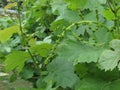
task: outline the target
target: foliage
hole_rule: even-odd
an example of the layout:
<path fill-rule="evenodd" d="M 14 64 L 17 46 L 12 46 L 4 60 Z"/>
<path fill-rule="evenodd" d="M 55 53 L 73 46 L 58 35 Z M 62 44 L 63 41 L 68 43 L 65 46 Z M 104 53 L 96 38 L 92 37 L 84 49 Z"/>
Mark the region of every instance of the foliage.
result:
<path fill-rule="evenodd" d="M 1 76 L 2 80 L 2 84 L 5 79 L 6 80 L 8 88 L 16 90 L 120 90 L 120 79 L 119 81 L 120 73 L 120 67 L 119 63 L 120 57 L 120 12 L 120 0 L 17 0 L 17 2 L 13 1 L 4 8 L 7 9 L 13 8 L 16 9 L 18 14 L 16 19 L 15 17 L 16 22 L 6 22 L 6 20 L 0 25 L 2 25 L 0 33 L 0 64 L 1 72 L 6 75 Z M 23 85 L 15 85 L 20 82 Z"/>
<path fill-rule="evenodd" d="M 14 25 L 13 19 L 12 21 L 11 18 L 7 16 L 5 17 L 4 17 L 0 15 L 0 30 L 1 30 Z M 1 11 L 0 13 L 2 13 Z"/>

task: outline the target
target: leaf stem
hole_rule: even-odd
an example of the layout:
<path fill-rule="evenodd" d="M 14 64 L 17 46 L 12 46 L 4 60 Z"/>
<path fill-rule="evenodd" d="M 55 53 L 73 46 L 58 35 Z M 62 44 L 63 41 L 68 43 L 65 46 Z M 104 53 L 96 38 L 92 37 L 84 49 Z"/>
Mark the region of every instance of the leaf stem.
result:
<path fill-rule="evenodd" d="M 33 55 L 32 56 L 32 51 L 31 53 L 30 49 L 27 49 L 27 50 L 33 61 L 34 67 L 35 67 L 37 71 L 39 71 L 39 67 Z"/>
<path fill-rule="evenodd" d="M 21 17 L 21 13 L 19 5 L 19 1 L 17 0 L 17 9 L 19 22 L 19 26 L 21 33 L 22 36 L 24 34 L 22 28 L 22 22 Z"/>
<path fill-rule="evenodd" d="M 24 33 L 22 29 L 22 24 L 21 13 L 19 3 L 19 1 L 17 0 L 17 4 L 18 10 L 17 8 L 18 13 L 19 25 L 19 29 L 20 29 L 23 40 L 25 42 L 26 42 L 24 38 Z M 35 67 L 37 71 L 39 71 L 39 67 L 33 55 L 32 56 L 32 52 L 28 49 L 26 49 L 31 57 L 33 61 L 34 67 Z M 24 44 L 24 46 L 26 46 L 25 43 Z"/>

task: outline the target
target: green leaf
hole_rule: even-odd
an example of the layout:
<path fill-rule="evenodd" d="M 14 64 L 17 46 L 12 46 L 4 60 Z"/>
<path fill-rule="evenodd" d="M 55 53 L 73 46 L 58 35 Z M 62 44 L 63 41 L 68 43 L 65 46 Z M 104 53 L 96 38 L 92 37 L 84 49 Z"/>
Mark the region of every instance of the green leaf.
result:
<path fill-rule="evenodd" d="M 95 10 L 96 9 L 101 10 L 101 4 L 102 4 L 104 3 L 100 0 L 87 0 L 87 2 L 84 8 L 89 8 L 91 10 Z M 104 0 L 104 1 L 105 1 L 106 0 Z"/>
<path fill-rule="evenodd" d="M 20 74 L 22 78 L 27 79 L 29 79 L 33 77 L 34 73 L 34 71 L 32 69 L 24 68 Z"/>
<path fill-rule="evenodd" d="M 38 81 L 37 79 L 36 84 L 37 88 L 45 88 L 46 84 L 47 83 L 43 82 L 43 78 L 38 78 Z"/>
<path fill-rule="evenodd" d="M 68 60 L 56 59 L 52 61 L 47 67 L 47 69 L 49 73 L 47 77 L 45 79 L 46 82 L 53 80 L 51 81 L 56 82 L 56 85 L 59 86 L 64 87 L 62 88 L 71 87 L 78 81 L 76 80 L 80 80 L 78 78 L 74 73 L 74 68 L 72 63 L 67 61 Z"/>
<path fill-rule="evenodd" d="M 113 90 L 119 90 L 120 88 L 120 79 L 116 80 L 115 81 L 111 83 L 110 87 L 111 89 L 111 90 L 115 89 Z"/>
<path fill-rule="evenodd" d="M 97 20 L 96 15 L 95 9 L 94 11 L 87 13 L 89 14 L 84 15 L 85 20 L 94 21 L 96 21 Z"/>
<path fill-rule="evenodd" d="M 19 76 L 15 73 L 10 76 L 10 80 L 8 81 L 13 82 L 17 80 L 17 76 Z"/>
<path fill-rule="evenodd" d="M 120 54 L 119 56 L 120 52 L 118 52 L 110 50 L 107 50 L 103 52 L 99 60 L 99 63 L 101 68 L 107 70 L 105 71 L 110 70 L 112 70 L 117 66 L 118 62 L 120 59 Z"/>
<path fill-rule="evenodd" d="M 113 70 L 116 66 L 117 68 L 118 63 L 120 59 L 120 40 L 114 39 L 116 40 L 112 40 L 110 43 L 111 48 L 115 49 L 113 50 L 115 51 L 111 50 L 105 50 L 100 57 L 99 61 L 100 67 L 101 69 L 105 69 L 106 71 L 109 70 Z M 120 67 L 119 68 L 120 70 Z"/>
<path fill-rule="evenodd" d="M 86 4 L 88 0 L 64 0 L 69 3 L 69 7 L 72 9 L 77 9 L 82 8 L 80 9 L 84 8 L 84 7 Z"/>
<path fill-rule="evenodd" d="M 48 43 L 42 43 L 38 45 L 34 45 L 34 46 L 30 48 L 33 53 L 37 55 L 39 54 L 39 55 L 43 57 L 47 57 L 47 55 L 48 55 L 50 50 L 52 49 L 52 45 Z"/>
<path fill-rule="evenodd" d="M 77 41 L 73 41 L 67 40 L 63 42 L 62 42 L 58 47 L 56 51 L 57 55 L 58 53 L 58 58 L 60 58 L 64 60 L 73 61 L 74 63 L 85 62 L 89 62 L 87 63 L 92 62 L 97 62 L 98 59 L 103 50 L 103 48 L 98 48 L 88 45 L 82 43 Z"/>
<path fill-rule="evenodd" d="M 75 70 L 76 74 L 80 76 L 81 77 L 85 76 L 87 74 L 88 70 L 88 68 L 87 68 L 85 63 L 80 63 L 75 65 Z"/>
<path fill-rule="evenodd" d="M 52 86 L 52 81 L 48 81 L 46 84 L 43 80 L 43 78 L 39 78 L 36 83 L 38 89 L 39 87 L 39 90 L 56 90 L 56 87 L 52 87 L 53 85 Z"/>
<path fill-rule="evenodd" d="M 97 0 L 102 4 L 106 4 L 106 1 L 108 0 Z"/>
<path fill-rule="evenodd" d="M 110 83 L 106 84 L 106 86 L 103 86 L 105 87 L 101 90 L 120 90 L 120 79 L 116 80 Z"/>
<path fill-rule="evenodd" d="M 97 42 L 105 44 L 106 43 L 110 42 L 113 38 L 112 34 L 110 33 L 112 32 L 108 32 L 105 28 L 100 28 L 93 34 L 95 34 L 95 38 Z M 104 38 L 103 36 L 104 34 Z"/>
<path fill-rule="evenodd" d="M 77 85 L 76 86 L 75 90 L 104 90 L 104 86 L 106 83 L 102 80 L 96 78 L 86 77 L 85 78 L 81 80 L 79 84 Z"/>
<path fill-rule="evenodd" d="M 115 18 L 114 14 L 109 8 L 107 11 L 105 8 L 104 13 L 104 17 L 108 20 L 116 19 Z"/>
<path fill-rule="evenodd" d="M 117 15 L 120 18 L 120 9 L 117 11 Z M 119 7 L 120 8 L 120 7 Z"/>
<path fill-rule="evenodd" d="M 112 40 L 110 43 L 110 47 L 111 47 L 116 51 L 120 51 L 120 40 L 116 39 Z"/>
<path fill-rule="evenodd" d="M 14 26 L 7 28 L 3 30 L 0 30 L 0 41 L 4 42 L 8 40 L 12 35 L 12 34 L 20 32 L 18 31 L 19 27 L 17 24 L 16 26 Z"/>
<path fill-rule="evenodd" d="M 63 19 L 71 23 L 72 22 L 76 22 L 80 20 L 80 17 L 77 11 L 69 10 L 70 9 L 66 9 L 64 10 L 59 14 L 61 15 L 57 17 L 57 20 L 59 20 Z"/>
<path fill-rule="evenodd" d="M 79 37 L 79 35 L 83 35 L 84 36 L 87 26 L 88 25 L 81 25 L 76 29 L 71 30 L 78 35 Z"/>
<path fill-rule="evenodd" d="M 67 8 L 67 4 L 64 3 L 63 0 L 53 0 L 52 4 L 51 2 L 52 11 L 53 13 L 57 13 L 58 15 L 57 11 L 60 13 L 65 9 Z"/>
<path fill-rule="evenodd" d="M 26 60 L 31 57 L 29 55 L 27 52 L 17 51 L 13 51 L 13 52 L 6 56 L 5 64 L 5 68 L 7 72 L 8 72 L 16 68 L 17 68 L 17 69 L 19 73 L 22 69 Z"/>
<path fill-rule="evenodd" d="M 51 25 L 50 30 L 55 31 L 56 29 L 58 33 L 58 30 L 61 31 L 66 27 L 69 26 L 69 23 L 63 19 L 59 20 L 58 20 L 51 23 Z"/>

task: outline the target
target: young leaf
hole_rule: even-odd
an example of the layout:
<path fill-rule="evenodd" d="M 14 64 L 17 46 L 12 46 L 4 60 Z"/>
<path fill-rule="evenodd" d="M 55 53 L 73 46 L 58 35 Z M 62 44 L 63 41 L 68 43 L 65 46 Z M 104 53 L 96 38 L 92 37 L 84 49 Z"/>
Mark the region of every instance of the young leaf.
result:
<path fill-rule="evenodd" d="M 12 34 L 20 32 L 18 31 L 19 27 L 17 24 L 16 26 L 14 26 L 7 28 L 3 30 L 0 30 L 0 41 L 4 42 L 8 40 L 12 35 Z"/>
<path fill-rule="evenodd" d="M 88 0 L 66 0 L 64 1 L 69 2 L 69 7 L 72 9 L 76 9 L 80 8 L 83 9 L 86 4 Z"/>
<path fill-rule="evenodd" d="M 30 58 L 29 54 L 27 52 L 19 51 L 15 51 L 6 56 L 5 64 L 5 68 L 7 72 L 8 72 L 16 68 L 17 68 L 17 69 L 19 73 L 22 69 L 26 60 Z"/>
<path fill-rule="evenodd" d="M 42 43 L 38 45 L 34 45 L 34 46 L 30 48 L 33 53 L 36 54 L 41 55 L 39 56 L 46 57 L 47 56 L 52 47 L 52 45 L 48 43 Z"/>
<path fill-rule="evenodd" d="M 114 13 L 110 10 L 104 10 L 104 17 L 108 20 L 116 19 L 115 18 Z"/>

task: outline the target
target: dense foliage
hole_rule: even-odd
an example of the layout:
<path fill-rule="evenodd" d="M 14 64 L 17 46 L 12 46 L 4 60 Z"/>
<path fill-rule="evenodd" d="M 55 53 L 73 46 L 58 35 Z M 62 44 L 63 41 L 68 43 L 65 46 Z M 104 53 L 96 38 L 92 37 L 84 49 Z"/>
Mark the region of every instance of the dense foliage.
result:
<path fill-rule="evenodd" d="M 0 19 L 1 24 L 0 25 L 2 30 L 0 32 L 0 64 L 1 74 L 0 72 L 1 80 L 1 84 L 4 84 L 7 89 L 6 90 L 50 90 L 120 90 L 120 28 L 120 0 L 16 0 L 18 2 L 13 1 L 3 8 L 6 10 L 11 8 L 17 11 L 17 14 L 7 17 L 4 16 L 4 18 L 9 18 L 5 20 L 1 18 Z"/>

